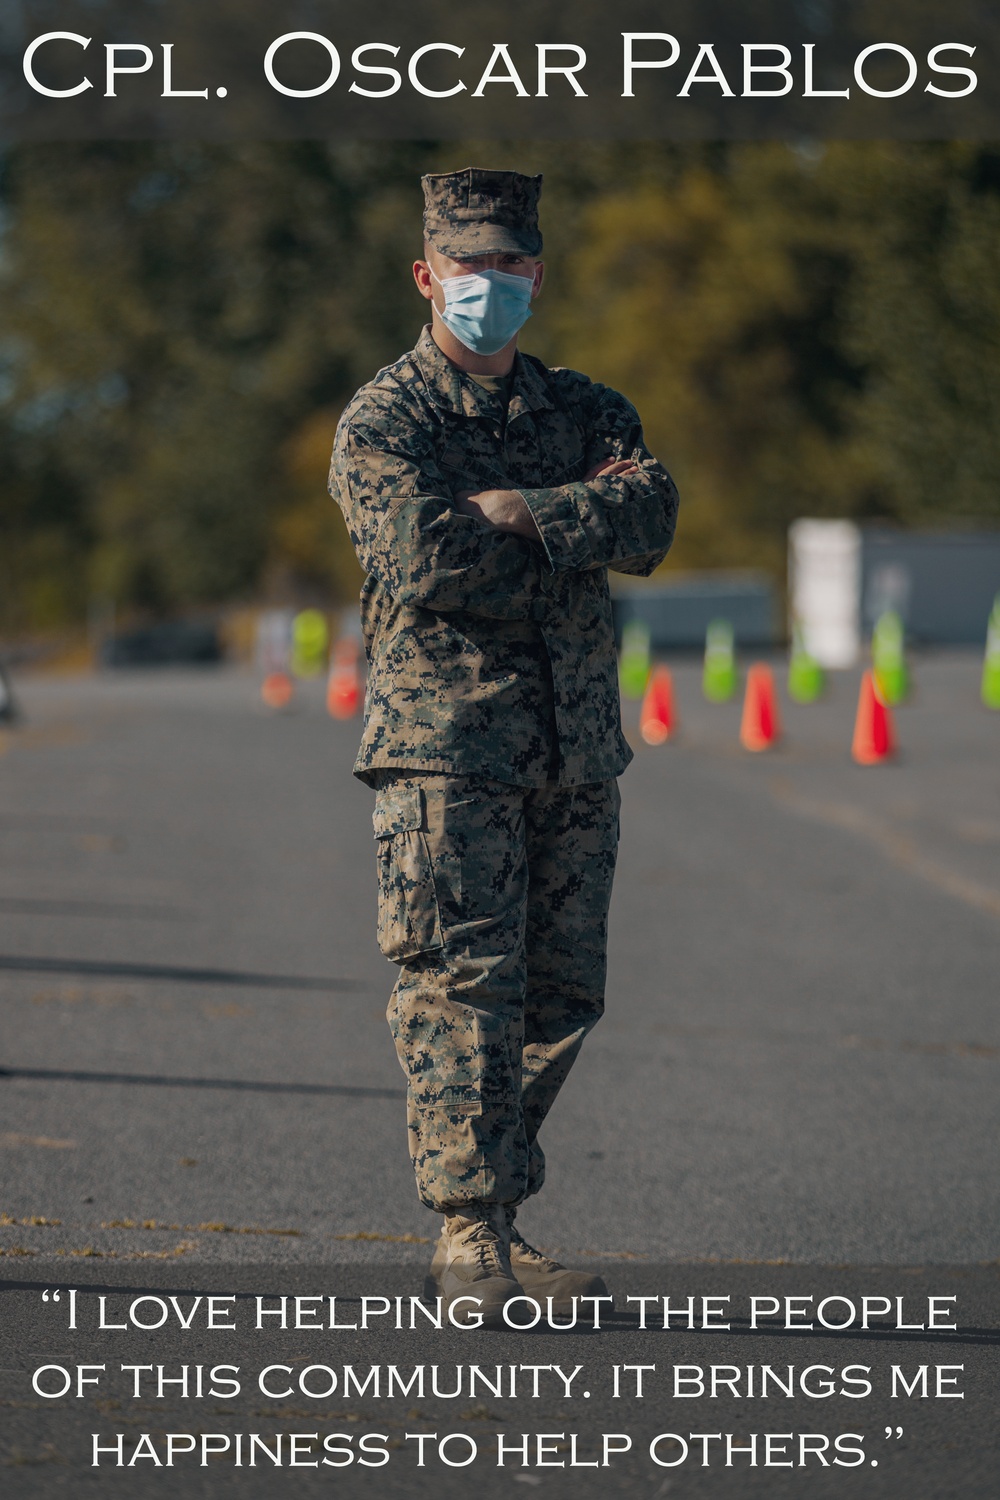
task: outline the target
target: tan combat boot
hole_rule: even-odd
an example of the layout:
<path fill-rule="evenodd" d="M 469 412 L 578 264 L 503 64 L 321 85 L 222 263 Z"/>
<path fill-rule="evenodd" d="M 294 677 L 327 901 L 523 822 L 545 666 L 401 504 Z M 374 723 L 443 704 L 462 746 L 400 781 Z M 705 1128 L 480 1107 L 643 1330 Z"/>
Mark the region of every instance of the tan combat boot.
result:
<path fill-rule="evenodd" d="M 553 1312 L 572 1316 L 574 1309 L 573 1298 L 587 1296 L 608 1296 L 606 1284 L 600 1276 L 588 1272 L 571 1270 L 543 1254 L 525 1241 L 515 1226 L 513 1212 L 508 1210 L 510 1233 L 510 1265 L 515 1278 L 523 1292 L 545 1306 L 545 1299 L 551 1296 Z"/>
<path fill-rule="evenodd" d="M 484 1326 L 503 1326 L 502 1309 L 510 1297 L 521 1295 L 521 1289 L 511 1270 L 507 1213 L 502 1205 L 471 1203 L 445 1215 L 441 1237 L 436 1245 L 425 1290 L 427 1296 L 441 1295 L 445 1310 L 461 1298 L 478 1298 L 479 1308 L 471 1300 L 464 1307 L 471 1316 L 481 1312 Z"/>

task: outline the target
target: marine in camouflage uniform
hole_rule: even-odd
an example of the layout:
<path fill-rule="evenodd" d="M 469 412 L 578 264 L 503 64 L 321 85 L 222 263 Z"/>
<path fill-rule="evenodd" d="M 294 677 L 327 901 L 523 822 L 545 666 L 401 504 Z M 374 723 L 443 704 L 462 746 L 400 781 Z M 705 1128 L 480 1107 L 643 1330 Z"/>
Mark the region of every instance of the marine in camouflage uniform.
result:
<path fill-rule="evenodd" d="M 579 374 L 516 352 L 508 381 L 478 378 L 445 356 L 437 313 L 414 349 L 360 390 L 343 413 L 335 443 L 330 483 L 367 576 L 362 592 L 362 616 L 369 671 L 363 735 L 355 772 L 375 788 L 380 948 L 400 968 L 388 1016 L 408 1088 L 409 1139 L 420 1197 L 432 1209 L 455 1215 L 477 1204 L 515 1206 L 541 1186 L 545 1167 L 537 1133 L 586 1036 L 603 1011 L 607 918 L 618 840 L 618 776 L 632 758 L 622 730 L 607 569 L 646 575 L 663 559 L 672 539 L 678 499 L 671 478 L 645 446 L 638 416 L 625 397 Z M 508 250 L 538 256 L 537 178 L 474 169 L 425 179 L 425 242 L 457 262 Z M 468 493 L 517 491 L 534 519 L 531 538 L 489 525 L 462 505 Z M 610 459 L 626 472 L 585 479 Z"/>

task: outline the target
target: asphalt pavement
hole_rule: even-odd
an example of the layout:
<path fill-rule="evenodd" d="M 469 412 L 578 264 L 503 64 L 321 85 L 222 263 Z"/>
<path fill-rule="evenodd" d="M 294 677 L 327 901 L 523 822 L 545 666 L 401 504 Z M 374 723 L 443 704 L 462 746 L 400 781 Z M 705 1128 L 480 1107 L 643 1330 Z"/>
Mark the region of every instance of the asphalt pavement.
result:
<path fill-rule="evenodd" d="M 419 1402 L 269 1402 L 272 1413 L 374 1424 L 396 1442 L 387 1466 L 279 1470 L 139 1462 L 122 1470 L 89 1462 L 100 1391 L 58 1401 L 31 1390 L 30 1373 L 44 1359 L 105 1359 L 110 1335 L 63 1332 L 47 1289 L 77 1287 L 88 1309 L 100 1290 L 183 1297 L 228 1289 L 248 1307 L 256 1294 L 418 1295 L 436 1221 L 416 1200 L 405 1145 L 402 1081 L 383 1015 L 394 973 L 375 947 L 371 794 L 350 773 L 359 728 L 326 717 L 320 684 L 302 684 L 289 713 L 265 711 L 254 675 L 234 668 L 14 679 L 23 720 L 0 730 L 0 1252 L 5 1276 L 0 1479 L 9 1493 L 265 1495 L 284 1485 L 362 1495 L 465 1493 L 474 1470 L 417 1462 L 399 1424 L 486 1433 L 474 1473 L 484 1495 L 524 1482 L 553 1495 L 996 1495 L 997 1438 L 984 1394 L 994 1376 L 1000 1303 L 997 1126 L 1000 1121 L 1000 717 L 978 706 L 976 656 L 942 652 L 916 661 L 913 700 L 898 711 L 898 763 L 861 770 L 848 757 L 858 674 L 837 674 L 820 705 L 782 705 L 785 737 L 777 749 L 754 757 L 738 747 L 739 706 L 704 703 L 694 661 L 674 663 L 681 729 L 669 745 L 645 747 L 625 706 L 636 759 L 623 778 L 622 847 L 613 908 L 608 1006 L 544 1130 L 548 1185 L 519 1217 L 528 1238 L 571 1262 L 601 1268 L 618 1301 L 600 1332 L 476 1334 L 476 1359 L 486 1365 L 545 1358 L 595 1370 L 583 1433 L 629 1432 L 634 1448 L 605 1467 L 495 1466 L 496 1422 L 567 1433 L 581 1403 L 552 1396 L 449 1407 Z M 900 1330 L 882 1316 L 867 1330 L 751 1328 L 748 1297 L 786 1294 L 956 1296 L 954 1329 Z M 670 1395 L 670 1367 L 714 1359 L 740 1366 L 869 1363 L 876 1372 L 869 1398 L 720 1396 L 687 1402 Z M 767 1431 L 866 1433 L 865 1467 L 687 1457 L 669 1468 L 648 1456 L 649 1435 Z M 325 1364 L 463 1360 L 467 1333 L 424 1331 L 403 1342 L 382 1328 L 311 1353 Z M 627 1295 L 731 1295 L 730 1330 L 641 1331 Z M 886 1394 L 903 1348 L 906 1366 L 963 1363 L 964 1399 Z M 624 1363 L 655 1363 L 650 1398 L 613 1399 L 607 1371 Z M 184 1332 L 122 1334 L 130 1356 L 177 1361 Z M 106 1432 L 137 1432 L 128 1397 L 115 1387 L 100 1410 Z M 248 1370 L 280 1334 L 234 1332 Z M 205 1428 L 179 1401 L 171 1420 Z"/>

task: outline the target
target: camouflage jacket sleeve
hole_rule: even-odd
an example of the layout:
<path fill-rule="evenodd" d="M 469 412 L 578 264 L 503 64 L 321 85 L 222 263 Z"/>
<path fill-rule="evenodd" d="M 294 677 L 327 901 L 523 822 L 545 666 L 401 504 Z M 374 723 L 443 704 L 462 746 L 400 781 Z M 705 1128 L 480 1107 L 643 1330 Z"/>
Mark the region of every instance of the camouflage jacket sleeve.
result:
<path fill-rule="evenodd" d="M 547 605 L 541 576 L 548 571 L 540 551 L 522 538 L 484 527 L 479 520 L 453 510 L 453 496 L 430 451 L 423 452 L 420 434 L 411 428 L 394 431 L 392 422 L 345 421 L 337 431 L 330 488 L 342 508 L 357 555 L 367 571 L 375 576 L 398 603 L 441 612 L 462 611 L 502 620 L 540 619 Z"/>
<path fill-rule="evenodd" d="M 557 487 L 520 490 L 534 517 L 550 567 L 557 572 L 607 567 L 617 571 L 649 575 L 665 557 L 674 535 L 679 495 L 670 476 L 645 445 L 641 424 L 635 408 L 620 394 L 602 385 L 585 383 L 589 409 L 585 415 L 587 471 L 605 458 L 632 460 L 640 471 L 635 475 L 574 482 Z"/>

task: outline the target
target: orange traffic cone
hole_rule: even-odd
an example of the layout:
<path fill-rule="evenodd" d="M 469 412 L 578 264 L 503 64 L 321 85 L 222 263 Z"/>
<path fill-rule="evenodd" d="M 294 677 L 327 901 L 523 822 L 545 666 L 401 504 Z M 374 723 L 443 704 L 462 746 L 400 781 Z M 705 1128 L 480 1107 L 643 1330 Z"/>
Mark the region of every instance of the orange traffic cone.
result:
<path fill-rule="evenodd" d="M 677 721 L 673 700 L 672 678 L 669 669 L 663 665 L 658 665 L 652 670 L 642 703 L 640 714 L 640 732 L 646 744 L 657 745 L 663 743 L 676 731 Z"/>
<path fill-rule="evenodd" d="M 862 678 L 852 746 L 852 758 L 860 765 L 876 764 L 892 757 L 896 750 L 894 723 L 891 711 L 879 693 L 873 672 L 866 669 Z"/>
<path fill-rule="evenodd" d="M 773 676 L 770 668 L 761 662 L 749 666 L 740 733 L 740 741 L 744 748 L 750 751 L 762 751 L 773 745 L 782 736 Z"/>
<path fill-rule="evenodd" d="M 331 717 L 338 719 L 348 719 L 357 714 L 361 701 L 358 640 L 353 636 L 343 636 L 335 643 L 333 654 L 333 662 L 328 681 L 326 700 L 327 710 Z"/>
<path fill-rule="evenodd" d="M 261 696 L 264 703 L 268 708 L 279 710 L 288 706 L 293 695 L 293 682 L 287 673 L 280 671 L 276 671 L 268 674 L 264 679 L 261 686 Z"/>

